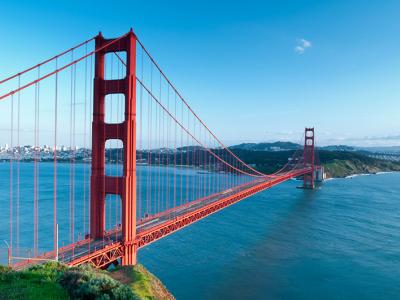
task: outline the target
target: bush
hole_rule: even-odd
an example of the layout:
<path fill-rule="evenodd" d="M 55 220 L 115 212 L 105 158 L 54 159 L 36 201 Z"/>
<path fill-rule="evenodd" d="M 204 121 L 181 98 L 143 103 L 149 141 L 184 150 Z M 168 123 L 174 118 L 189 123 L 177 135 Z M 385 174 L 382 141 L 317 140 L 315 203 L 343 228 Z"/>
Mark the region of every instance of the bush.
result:
<path fill-rule="evenodd" d="M 125 286 L 106 275 L 94 270 L 87 266 L 85 267 L 72 268 L 68 270 L 60 277 L 59 281 L 73 299 L 93 299 L 116 300 L 135 299 L 134 295 L 129 287 Z"/>
<path fill-rule="evenodd" d="M 48 282 L 56 282 L 59 278 L 68 268 L 67 266 L 56 262 L 48 262 L 44 264 L 39 264 L 32 267 L 25 271 L 21 271 L 20 273 L 22 277 L 27 277 L 31 278 L 35 277 L 39 279 L 43 282 L 47 281 Z"/>
<path fill-rule="evenodd" d="M 0 280 L 3 281 L 11 281 L 17 278 L 17 273 L 7 266 L 1 266 L 0 264 Z"/>
<path fill-rule="evenodd" d="M 67 294 L 57 282 L 57 280 L 61 275 L 66 266 L 61 265 L 54 263 L 45 263 L 47 264 L 33 266 L 29 269 L 23 270 L 18 272 L 6 267 L 0 267 L 0 299 L 69 299 Z"/>

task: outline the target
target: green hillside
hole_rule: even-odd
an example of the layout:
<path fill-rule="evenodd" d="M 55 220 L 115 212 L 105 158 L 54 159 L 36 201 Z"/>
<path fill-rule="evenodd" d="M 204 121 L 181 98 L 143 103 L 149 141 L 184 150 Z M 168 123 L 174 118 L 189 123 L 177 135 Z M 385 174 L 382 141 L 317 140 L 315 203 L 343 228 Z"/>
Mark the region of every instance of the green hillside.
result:
<path fill-rule="evenodd" d="M 373 173 L 387 171 L 400 171 L 400 162 L 389 161 L 370 157 L 362 153 L 345 151 L 336 151 L 318 150 L 316 156 L 316 162 L 323 165 L 328 176 L 329 177 L 343 177 L 355 174 L 366 173 Z M 293 155 L 294 151 L 255 151 L 240 149 L 234 149 L 235 154 L 237 155 L 247 163 L 255 166 L 255 168 L 262 172 L 269 173 L 275 172 L 287 163 L 287 159 Z"/>
<path fill-rule="evenodd" d="M 110 272 L 100 270 L 96 270 L 88 266 L 76 267 L 68 267 L 64 265 L 56 263 L 48 263 L 35 266 L 29 269 L 17 272 L 3 266 L 0 267 L 0 299 L 20 300 L 75 299 L 113 299 L 117 300 L 134 299 L 140 300 L 149 299 L 175 299 L 157 278 L 140 265 L 127 267 L 119 267 Z"/>

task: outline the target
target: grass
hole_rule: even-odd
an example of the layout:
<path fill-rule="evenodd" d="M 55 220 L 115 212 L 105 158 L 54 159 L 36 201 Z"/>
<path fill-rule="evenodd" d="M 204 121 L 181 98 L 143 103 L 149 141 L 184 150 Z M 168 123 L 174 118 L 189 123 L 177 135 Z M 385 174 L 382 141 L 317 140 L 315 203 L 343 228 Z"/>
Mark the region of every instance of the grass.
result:
<path fill-rule="evenodd" d="M 382 171 L 400 171 L 400 164 L 395 162 L 378 160 L 366 161 L 355 159 L 352 160 L 348 159 L 339 160 L 341 159 L 335 159 L 324 164 L 325 170 L 329 177 L 343 177 L 355 174 L 366 173 L 374 173 Z"/>
<path fill-rule="evenodd" d="M 136 295 L 141 299 L 154 299 L 151 287 L 151 283 L 152 281 L 150 277 L 150 276 L 142 271 L 142 272 L 138 270 L 138 267 L 134 268 L 130 267 L 132 268 L 129 268 L 131 275 L 132 282 L 130 286 Z"/>
<path fill-rule="evenodd" d="M 31 300 L 54 299 L 70 299 L 67 293 L 57 281 L 58 276 L 61 271 L 61 267 L 47 266 L 41 268 L 35 268 L 31 270 L 26 270 L 18 272 L 11 270 L 6 267 L 0 267 L 0 299 L 11 299 L 9 300 L 18 299 Z"/>
<path fill-rule="evenodd" d="M 114 270 L 110 272 L 110 276 L 115 279 L 125 284 L 129 285 L 133 292 L 135 296 L 139 299 L 147 300 L 160 299 L 174 299 L 174 297 L 170 294 L 162 283 L 152 274 L 143 266 L 139 264 L 135 266 L 129 266 L 119 267 Z"/>
<path fill-rule="evenodd" d="M 74 267 L 68 267 L 64 265 L 53 262 L 35 266 L 29 269 L 17 272 L 5 267 L 0 266 L 0 299 L 44 300 L 49 299 L 113 299 L 118 300 L 139 299 L 145 300 L 158 299 L 174 299 L 161 282 L 141 265 L 119 267 L 110 272 L 94 269 L 88 266 Z"/>

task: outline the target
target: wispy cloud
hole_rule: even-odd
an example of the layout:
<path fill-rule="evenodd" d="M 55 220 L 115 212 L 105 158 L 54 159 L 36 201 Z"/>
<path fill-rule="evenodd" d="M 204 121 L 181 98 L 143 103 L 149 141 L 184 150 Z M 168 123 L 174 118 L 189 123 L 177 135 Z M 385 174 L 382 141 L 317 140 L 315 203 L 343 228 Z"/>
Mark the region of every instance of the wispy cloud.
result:
<path fill-rule="evenodd" d="M 299 54 L 303 54 L 306 50 L 307 49 L 312 47 L 312 46 L 311 42 L 303 38 L 302 39 L 298 39 L 297 42 L 296 46 L 294 47 L 294 51 Z"/>

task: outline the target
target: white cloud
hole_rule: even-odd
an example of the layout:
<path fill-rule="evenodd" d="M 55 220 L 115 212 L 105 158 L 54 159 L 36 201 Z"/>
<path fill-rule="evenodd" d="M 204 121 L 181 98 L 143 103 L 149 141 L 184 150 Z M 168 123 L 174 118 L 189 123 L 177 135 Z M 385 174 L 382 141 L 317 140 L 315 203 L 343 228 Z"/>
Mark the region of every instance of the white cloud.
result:
<path fill-rule="evenodd" d="M 300 46 L 297 46 L 294 48 L 296 53 L 303 54 L 305 50 L 304 48 Z"/>
<path fill-rule="evenodd" d="M 300 42 L 304 48 L 308 48 L 311 47 L 311 42 L 304 39 L 300 39 Z"/>
<path fill-rule="evenodd" d="M 306 50 L 306 49 L 311 48 L 312 45 L 310 41 L 307 40 L 302 38 L 297 40 L 297 44 L 294 48 L 294 51 L 299 54 L 303 54 Z"/>

